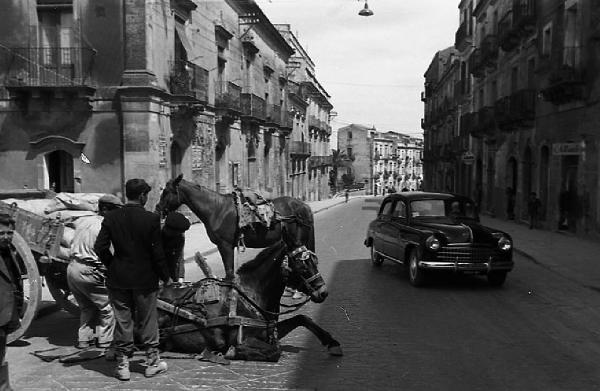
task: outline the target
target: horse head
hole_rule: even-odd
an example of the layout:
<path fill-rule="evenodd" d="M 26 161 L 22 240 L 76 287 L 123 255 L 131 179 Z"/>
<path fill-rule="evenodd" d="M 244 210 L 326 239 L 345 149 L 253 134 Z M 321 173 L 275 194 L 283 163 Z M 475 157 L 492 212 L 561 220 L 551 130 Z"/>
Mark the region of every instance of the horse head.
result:
<path fill-rule="evenodd" d="M 324 301 L 328 295 L 326 285 L 318 269 L 318 259 L 314 252 L 308 250 L 305 246 L 301 246 L 288 254 L 287 265 L 283 265 L 284 268 L 289 268 L 287 285 L 302 292 L 310 297 L 313 302 L 320 303 Z"/>
<path fill-rule="evenodd" d="M 164 217 L 170 212 L 176 210 L 182 203 L 178 187 L 183 177 L 183 174 L 181 174 L 175 178 L 168 181 L 165 186 L 161 194 L 159 201 L 156 206 L 155 211 Z"/>

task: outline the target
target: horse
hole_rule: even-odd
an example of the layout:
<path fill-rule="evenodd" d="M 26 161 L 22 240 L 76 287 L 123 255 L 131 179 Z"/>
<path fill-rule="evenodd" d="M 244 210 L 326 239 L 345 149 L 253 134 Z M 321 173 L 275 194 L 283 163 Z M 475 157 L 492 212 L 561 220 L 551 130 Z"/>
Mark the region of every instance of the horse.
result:
<path fill-rule="evenodd" d="M 159 294 L 159 301 L 172 303 L 171 311 L 160 311 L 159 322 L 162 343 L 167 345 L 167 350 L 194 353 L 209 351 L 225 354 L 224 358 L 271 361 L 277 361 L 280 353 L 278 341 L 300 325 L 311 331 L 328 350 L 329 354 L 336 356 L 344 355 L 339 342 L 307 316 L 298 315 L 279 321 L 280 301 L 286 285 L 304 293 L 315 303 L 323 302 L 327 296 L 326 285 L 318 270 L 316 254 L 306 249 L 290 253 L 288 247 L 282 240 L 263 250 L 252 260 L 245 263 L 238 269 L 235 282 L 211 278 L 203 279 L 189 286 L 172 285 L 162 288 Z M 193 316 L 200 318 L 194 321 Z"/>
<path fill-rule="evenodd" d="M 285 196 L 279 197 L 272 200 L 275 211 L 275 222 L 268 228 L 256 223 L 241 229 L 238 226 L 238 214 L 233 194 L 224 195 L 200 185 L 184 180 L 182 174 L 166 183 L 155 210 L 163 216 L 184 204 L 204 223 L 209 238 L 217 247 L 224 265 L 226 280 L 232 280 L 234 276 L 234 250 L 242 234 L 245 246 L 251 248 L 265 248 L 283 239 L 290 249 L 295 249 L 305 245 L 310 251 L 315 252 L 314 226 L 313 213 L 307 204 L 296 198 Z"/>

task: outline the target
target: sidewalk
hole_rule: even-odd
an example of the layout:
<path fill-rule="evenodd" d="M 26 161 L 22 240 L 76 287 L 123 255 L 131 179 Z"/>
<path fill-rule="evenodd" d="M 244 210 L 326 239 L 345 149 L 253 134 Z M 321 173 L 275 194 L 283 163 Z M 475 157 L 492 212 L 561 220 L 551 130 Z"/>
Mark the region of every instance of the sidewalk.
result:
<path fill-rule="evenodd" d="M 512 236 L 515 252 L 520 254 L 541 265 L 558 272 L 571 280 L 576 281 L 587 287 L 600 290 L 600 242 L 584 239 L 560 232 L 535 229 L 530 230 L 527 225 L 515 222 L 487 216 L 480 216 L 481 224 L 502 230 Z M 518 263 L 514 266 L 518 269 Z"/>
<path fill-rule="evenodd" d="M 208 237 L 204 224 L 200 223 L 197 223 L 192 225 L 186 233 L 186 241 L 184 249 L 184 259 L 188 262 L 192 261 L 193 257 L 196 252 L 200 252 L 205 257 L 218 251 L 216 247 Z M 345 202 L 343 197 L 337 197 L 318 201 L 306 202 L 311 208 L 314 214 L 316 214 L 322 211 Z M 358 197 L 354 196 L 350 199 Z"/>

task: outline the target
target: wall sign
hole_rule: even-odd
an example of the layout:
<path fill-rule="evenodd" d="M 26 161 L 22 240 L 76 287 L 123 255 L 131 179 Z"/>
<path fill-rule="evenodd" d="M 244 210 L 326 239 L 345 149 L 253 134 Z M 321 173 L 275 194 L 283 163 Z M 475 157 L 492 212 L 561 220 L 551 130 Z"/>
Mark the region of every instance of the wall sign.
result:
<path fill-rule="evenodd" d="M 552 143 L 552 155 L 582 155 L 585 151 L 585 145 L 584 141 L 579 143 Z"/>

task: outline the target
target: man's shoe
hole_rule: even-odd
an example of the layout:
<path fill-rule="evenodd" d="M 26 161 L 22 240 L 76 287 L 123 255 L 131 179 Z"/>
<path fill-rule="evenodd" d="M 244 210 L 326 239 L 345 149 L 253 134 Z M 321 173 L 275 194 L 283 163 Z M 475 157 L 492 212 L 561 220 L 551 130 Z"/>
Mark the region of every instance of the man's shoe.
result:
<path fill-rule="evenodd" d="M 129 361 L 127 357 L 125 356 L 121 356 L 123 357 L 118 357 L 118 364 L 115 370 L 115 377 L 120 380 L 125 381 L 129 381 L 131 376 L 129 368 Z"/>
<path fill-rule="evenodd" d="M 78 341 L 76 345 L 76 348 L 81 349 L 86 349 L 90 347 L 94 344 L 94 341 Z"/>
<path fill-rule="evenodd" d="M 159 359 L 156 359 L 152 364 L 148 363 L 147 366 L 145 370 L 145 376 L 148 377 L 152 377 L 165 372 L 167 371 L 168 367 L 166 362 Z"/>

